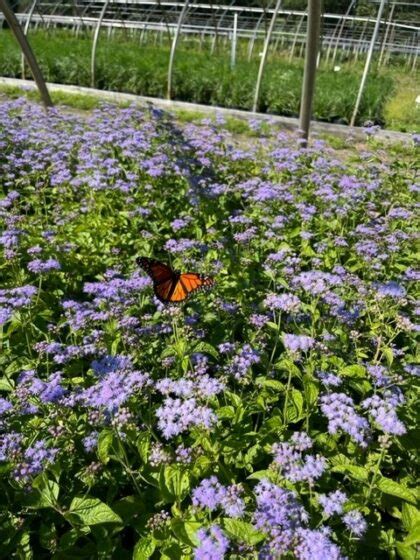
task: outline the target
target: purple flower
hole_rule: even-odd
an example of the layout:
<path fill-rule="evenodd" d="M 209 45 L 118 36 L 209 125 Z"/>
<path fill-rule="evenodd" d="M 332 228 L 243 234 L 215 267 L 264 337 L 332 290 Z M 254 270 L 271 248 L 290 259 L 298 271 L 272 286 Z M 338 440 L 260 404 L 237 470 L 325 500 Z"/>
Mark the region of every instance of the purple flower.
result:
<path fill-rule="evenodd" d="M 252 325 L 259 329 L 265 326 L 270 319 L 271 318 L 266 315 L 262 314 L 252 314 L 249 320 L 251 325 Z"/>
<path fill-rule="evenodd" d="M 345 493 L 339 490 L 338 490 L 327 495 L 321 493 L 318 497 L 318 502 L 322 505 L 323 509 L 325 515 L 330 516 L 334 514 L 342 514 L 344 504 L 346 503 L 348 499 Z"/>
<path fill-rule="evenodd" d="M 295 313 L 299 311 L 301 304 L 300 299 L 296 296 L 292 294 L 283 294 L 279 295 L 275 294 L 270 294 L 264 299 L 264 304 L 267 308 L 272 309 L 279 310 L 290 313 Z"/>
<path fill-rule="evenodd" d="M 298 543 L 294 550 L 294 553 L 297 560 L 345 560 L 338 546 L 331 541 L 329 537 L 329 531 L 325 528 L 318 530 L 313 530 L 302 528 L 297 531 Z"/>
<path fill-rule="evenodd" d="M 208 428 L 216 421 L 216 417 L 213 411 L 209 408 L 205 406 L 199 406 L 195 398 L 191 398 L 184 400 L 167 397 L 162 406 L 157 409 L 156 414 L 158 418 L 158 427 L 167 440 L 189 429 L 194 426 L 202 426 Z"/>
<path fill-rule="evenodd" d="M 5 399 L 0 397 L 0 416 L 4 414 L 8 411 L 13 408 L 13 406 L 9 401 Z"/>
<path fill-rule="evenodd" d="M 30 272 L 37 273 L 44 273 L 49 272 L 55 270 L 61 270 L 61 265 L 56 259 L 50 258 L 43 262 L 41 259 L 34 259 L 28 263 L 27 267 Z"/>
<path fill-rule="evenodd" d="M 360 512 L 356 510 L 351 510 L 343 516 L 343 521 L 349 531 L 351 531 L 354 536 L 360 537 L 366 532 L 367 528 L 367 523 Z"/>
<path fill-rule="evenodd" d="M 294 493 L 279 487 L 267 480 L 261 480 L 256 487 L 255 491 L 257 506 L 254 516 L 254 522 L 257 528 L 266 533 L 269 537 L 269 543 L 266 551 L 275 557 L 279 557 L 284 554 L 292 550 L 296 532 L 301 526 L 307 522 L 308 516 L 305 510 L 297 501 Z"/>
<path fill-rule="evenodd" d="M 242 379 L 247 373 L 252 366 L 260 361 L 260 356 L 249 344 L 245 344 L 242 348 L 239 349 L 228 368 L 228 372 L 234 376 L 238 380 Z"/>
<path fill-rule="evenodd" d="M 11 460 L 13 456 L 19 454 L 21 449 L 23 436 L 19 433 L 15 432 L 10 432 L 0 436 L 0 462 Z"/>
<path fill-rule="evenodd" d="M 85 406 L 105 409 L 109 414 L 115 414 L 120 406 L 122 406 L 133 394 L 149 384 L 150 380 L 148 375 L 133 369 L 130 358 L 123 356 L 107 356 L 98 362 L 93 362 L 92 367 L 99 378 L 95 384 L 88 388 L 80 392 L 77 396 L 77 401 Z"/>
<path fill-rule="evenodd" d="M 325 458 L 318 455 L 308 455 L 304 456 L 303 452 L 312 447 L 312 442 L 308 435 L 304 433 L 294 433 L 290 442 L 283 442 L 278 444 L 274 444 L 272 449 L 275 463 L 281 471 L 282 475 L 288 480 L 292 482 L 305 481 L 311 484 L 324 473 L 326 462 Z"/>
<path fill-rule="evenodd" d="M 367 410 L 369 414 L 375 421 L 378 427 L 386 433 L 399 436 L 406 433 L 406 429 L 403 423 L 398 418 L 396 411 L 396 407 L 403 402 L 403 399 L 383 398 L 378 395 L 375 395 L 366 399 L 361 403 L 363 408 Z"/>
<path fill-rule="evenodd" d="M 325 387 L 336 387 L 341 385 L 342 383 L 342 379 L 338 376 L 332 373 L 324 372 L 320 371 L 316 373 L 318 377 Z"/>
<path fill-rule="evenodd" d="M 382 387 L 388 385 L 391 380 L 390 376 L 386 372 L 385 367 L 380 365 L 368 365 L 367 370 L 373 379 L 374 384 L 378 387 Z"/>
<path fill-rule="evenodd" d="M 286 349 L 293 353 L 296 353 L 300 351 L 305 352 L 311 349 L 315 345 L 315 340 L 311 337 L 305 335 L 283 334 L 283 342 Z"/>
<path fill-rule="evenodd" d="M 229 542 L 221 529 L 217 525 L 213 525 L 208 529 L 201 529 L 197 532 L 197 536 L 201 544 L 194 550 L 194 560 L 223 560 L 229 547 Z"/>
<path fill-rule="evenodd" d="M 211 477 L 203 480 L 197 488 L 193 491 L 192 498 L 192 502 L 195 507 L 207 508 L 211 511 L 215 510 L 216 508 L 220 506 L 226 494 L 226 489 L 221 485 L 216 476 Z"/>
<path fill-rule="evenodd" d="M 227 516 L 234 518 L 239 518 L 243 516 L 245 509 L 245 505 L 244 501 L 241 497 L 243 490 L 242 485 L 234 484 L 227 487 L 225 495 L 222 500 L 222 506 Z"/>
<path fill-rule="evenodd" d="M 321 406 L 321 410 L 328 419 L 328 430 L 330 434 L 336 434 L 341 430 L 349 434 L 356 442 L 365 447 L 369 428 L 369 425 L 366 419 L 356 413 L 352 399 L 343 393 L 333 393 L 325 395 L 320 398 Z"/>
<path fill-rule="evenodd" d="M 98 436 L 99 436 L 98 432 L 94 431 L 83 439 L 83 445 L 86 451 L 88 452 L 92 452 L 96 448 L 98 441 Z"/>
<path fill-rule="evenodd" d="M 39 440 L 33 444 L 33 446 L 26 449 L 23 456 L 21 463 L 17 465 L 14 471 L 14 478 L 19 481 L 28 482 L 30 478 L 42 472 L 46 466 L 53 462 L 58 451 L 58 449 L 52 448 L 47 448 L 47 443 L 43 440 Z"/>
<path fill-rule="evenodd" d="M 376 284 L 375 286 L 377 291 L 381 296 L 395 298 L 403 298 L 406 294 L 406 290 L 400 285 L 394 281 L 390 281 L 383 284 Z"/>

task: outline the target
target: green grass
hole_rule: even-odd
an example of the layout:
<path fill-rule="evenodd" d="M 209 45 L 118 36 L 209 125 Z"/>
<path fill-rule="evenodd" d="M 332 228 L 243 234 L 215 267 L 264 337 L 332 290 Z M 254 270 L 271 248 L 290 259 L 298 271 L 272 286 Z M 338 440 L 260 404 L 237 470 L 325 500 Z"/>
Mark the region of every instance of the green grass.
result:
<path fill-rule="evenodd" d="M 220 44 L 216 54 L 211 55 L 207 44 L 201 50 L 197 41 L 180 42 L 176 55 L 173 79 L 173 99 L 191 102 L 248 110 L 252 107 L 255 85 L 259 62 L 258 54 L 260 46 L 256 45 L 253 59 L 248 61 L 244 42 L 239 44 L 236 68 L 230 69 L 229 47 Z M 104 36 L 100 37 L 97 52 L 95 87 L 104 89 L 162 98 L 166 97 L 169 45 L 165 36 L 159 46 L 149 41 L 141 45 L 139 41 L 120 34 L 109 40 Z M 67 30 L 31 31 L 30 39 L 47 81 L 91 87 L 90 61 L 92 38 L 90 34 L 76 37 Z M 373 69 L 369 76 L 359 112 L 357 125 L 371 119 L 380 125 L 408 131 L 420 130 L 420 112 L 401 110 L 401 79 L 413 83 L 414 76 L 402 76 L 402 69 L 385 70 L 379 74 Z M 322 121 L 349 123 L 358 89 L 362 68 L 360 64 L 341 63 L 341 72 L 333 72 L 321 64 L 318 72 L 313 111 L 315 118 Z M 299 113 L 303 66 L 301 58 L 290 61 L 284 56 L 271 54 L 267 64 L 260 95 L 259 111 L 296 117 Z M 9 32 L 3 30 L 0 34 L 0 75 L 21 78 L 21 62 L 20 51 Z"/>

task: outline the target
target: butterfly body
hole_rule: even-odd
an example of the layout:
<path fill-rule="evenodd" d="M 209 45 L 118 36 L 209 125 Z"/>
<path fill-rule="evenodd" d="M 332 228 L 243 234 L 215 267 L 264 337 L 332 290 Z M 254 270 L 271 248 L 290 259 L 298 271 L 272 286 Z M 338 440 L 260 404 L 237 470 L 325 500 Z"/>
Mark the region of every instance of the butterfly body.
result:
<path fill-rule="evenodd" d="M 214 280 L 208 277 L 195 273 L 183 273 L 174 270 L 169 266 L 154 259 L 146 257 L 140 257 L 137 261 L 140 267 L 144 269 L 153 281 L 154 293 L 159 300 L 164 303 L 178 303 L 183 301 L 192 293 L 200 289 L 210 287 L 214 284 Z"/>

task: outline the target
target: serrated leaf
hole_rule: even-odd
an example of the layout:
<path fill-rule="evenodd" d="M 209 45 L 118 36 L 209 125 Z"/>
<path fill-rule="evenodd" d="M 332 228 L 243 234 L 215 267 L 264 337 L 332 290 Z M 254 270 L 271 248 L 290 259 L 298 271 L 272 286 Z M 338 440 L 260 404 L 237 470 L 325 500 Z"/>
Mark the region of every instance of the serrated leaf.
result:
<path fill-rule="evenodd" d="M 414 545 L 420 543 L 420 522 L 419 522 L 412 528 L 404 540 L 404 544 L 408 546 Z"/>
<path fill-rule="evenodd" d="M 302 393 L 296 389 L 292 389 L 290 392 L 287 404 L 286 412 L 286 416 L 285 420 L 292 423 L 297 422 L 302 419 L 304 415 L 303 410 L 304 399 Z"/>
<path fill-rule="evenodd" d="M 152 536 L 145 536 L 140 539 L 136 544 L 134 548 L 133 555 L 133 560 L 146 560 L 150 558 L 155 550 L 156 547 L 155 540 Z"/>
<path fill-rule="evenodd" d="M 262 378 L 262 380 L 258 383 L 260 386 L 267 387 L 276 391 L 280 392 L 285 390 L 285 384 L 277 380 L 272 379 L 268 379 Z"/>
<path fill-rule="evenodd" d="M 37 492 L 28 495 L 24 501 L 26 506 L 35 509 L 52 508 L 56 506 L 60 488 L 57 483 L 49 479 L 44 473 L 35 478 L 33 485 Z"/>
<path fill-rule="evenodd" d="M 344 464 L 340 465 L 336 465 L 330 469 L 334 472 L 345 474 L 356 480 L 364 482 L 368 480 L 369 475 L 369 471 L 365 468 L 350 464 Z"/>
<path fill-rule="evenodd" d="M 6 391 L 8 392 L 13 390 L 14 388 L 14 384 L 12 380 L 10 380 L 6 377 L 2 377 L 1 379 L 0 377 L 0 391 Z"/>
<path fill-rule="evenodd" d="M 168 502 L 173 501 L 173 498 L 180 500 L 184 499 L 190 490 L 190 477 L 188 472 L 180 465 L 167 465 L 162 469 L 159 481 L 159 487 L 164 497 Z"/>
<path fill-rule="evenodd" d="M 181 542 L 193 548 L 199 545 L 199 540 L 197 536 L 197 531 L 202 527 L 202 523 L 198 522 L 190 521 L 183 521 L 180 519 L 173 519 L 171 523 L 173 533 Z"/>
<path fill-rule="evenodd" d="M 232 538 L 238 541 L 252 546 L 260 542 L 265 538 L 264 534 L 260 533 L 252 524 L 241 520 L 240 519 L 224 518 L 222 522 L 224 528 L 227 534 Z"/>
<path fill-rule="evenodd" d="M 150 447 L 150 437 L 148 433 L 146 432 L 142 432 L 137 439 L 136 444 L 139 454 L 143 462 L 146 463 L 148 459 Z"/>
<path fill-rule="evenodd" d="M 339 372 L 341 376 L 357 378 L 366 378 L 367 375 L 365 367 L 362 366 L 357 364 L 356 364 L 345 367 L 339 370 Z"/>
<path fill-rule="evenodd" d="M 404 486 L 396 482 L 391 479 L 385 477 L 381 477 L 377 483 L 377 487 L 384 493 L 397 497 L 413 504 L 417 503 L 416 497 L 412 491 Z"/>
<path fill-rule="evenodd" d="M 76 516 L 86 525 L 94 525 L 104 523 L 122 523 L 121 518 L 106 504 L 97 498 L 79 497 L 75 497 L 72 501 L 70 506 L 69 513 Z"/>
<path fill-rule="evenodd" d="M 408 546 L 401 542 L 397 542 L 396 545 L 397 550 L 399 557 L 403 560 L 418 560 L 417 554 L 415 548 L 413 547 Z"/>
<path fill-rule="evenodd" d="M 193 351 L 195 353 L 205 353 L 217 359 L 219 357 L 219 353 L 217 349 L 213 346 L 210 344 L 206 342 L 199 342 L 198 344 L 194 346 Z"/>
<path fill-rule="evenodd" d="M 273 473 L 272 471 L 266 469 L 264 470 L 256 471 L 247 477 L 247 479 L 257 479 L 255 480 L 269 479 L 270 477 Z"/>
<path fill-rule="evenodd" d="M 102 463 L 107 464 L 110 458 L 109 454 L 112 447 L 114 436 L 112 430 L 108 429 L 105 429 L 99 434 L 97 448 L 97 453 L 99 458 Z"/>
<path fill-rule="evenodd" d="M 402 520 L 405 530 L 410 531 L 413 527 L 413 526 L 420 522 L 420 511 L 413 505 L 409 503 L 405 502 L 402 505 Z"/>

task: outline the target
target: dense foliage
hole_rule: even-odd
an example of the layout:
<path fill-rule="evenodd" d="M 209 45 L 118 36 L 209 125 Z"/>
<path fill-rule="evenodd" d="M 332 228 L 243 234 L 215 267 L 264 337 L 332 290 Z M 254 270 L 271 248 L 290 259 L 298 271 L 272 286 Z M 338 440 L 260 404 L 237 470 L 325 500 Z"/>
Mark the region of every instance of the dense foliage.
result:
<path fill-rule="evenodd" d="M 253 104 L 262 44 L 255 44 L 252 60 L 248 60 L 248 41 L 239 44 L 237 62 L 234 69 L 230 69 L 230 44 L 224 45 L 221 40 L 217 51 L 210 55 L 210 44 L 200 45 L 197 40 L 188 41 L 183 38 L 177 50 L 174 67 L 172 97 L 177 100 L 250 110 Z M 161 36 L 162 44 L 156 44 L 157 35 L 152 33 L 145 44 L 140 44 L 139 39 L 120 33 L 110 38 L 103 34 L 99 39 L 96 63 L 95 86 L 101 89 L 118 91 L 163 98 L 167 96 L 167 77 L 169 54 L 169 45 L 166 33 Z M 412 131 L 420 130 L 420 115 L 415 103 L 416 89 L 413 85 L 415 79 L 401 67 L 390 70 L 377 71 L 373 65 L 367 81 L 358 116 L 357 125 L 370 120 L 380 125 L 401 128 Z M 91 86 L 91 61 L 92 33 L 75 35 L 62 30 L 52 30 L 51 32 L 31 31 L 30 40 L 48 82 Z M 330 122 L 349 123 L 353 112 L 363 68 L 363 60 L 356 63 L 337 60 L 336 72 L 331 66 L 319 65 L 314 103 L 314 118 Z M 260 94 L 259 111 L 295 117 L 299 115 L 303 70 L 303 58 L 289 59 L 288 53 L 269 55 Z M 4 31 L 0 36 L 0 75 L 21 78 L 21 51 L 10 34 Z M 387 103 L 399 94 L 399 80 L 404 76 L 406 80 L 402 89 L 408 98 L 400 115 L 398 110 L 387 111 Z"/>
<path fill-rule="evenodd" d="M 393 558 L 414 559 L 420 520 L 414 489 L 416 478 L 415 390 L 417 374 L 414 339 L 416 306 L 413 263 L 415 146 L 390 155 L 376 147 L 336 153 L 319 140 L 310 148 L 296 148 L 296 139 L 274 128 L 265 136 L 253 120 L 256 138 L 238 146 L 223 128 L 223 120 L 181 127 L 163 112 L 105 106 L 90 116 L 64 115 L 20 100 L 2 104 L 0 113 L 1 257 L 0 323 L 1 327 L 0 558 L 243 559 L 291 557 L 296 559 Z M 157 257 L 181 269 L 214 275 L 216 286 L 179 306 L 164 306 L 154 298 L 150 280 L 134 261 L 141 255 Z"/>

